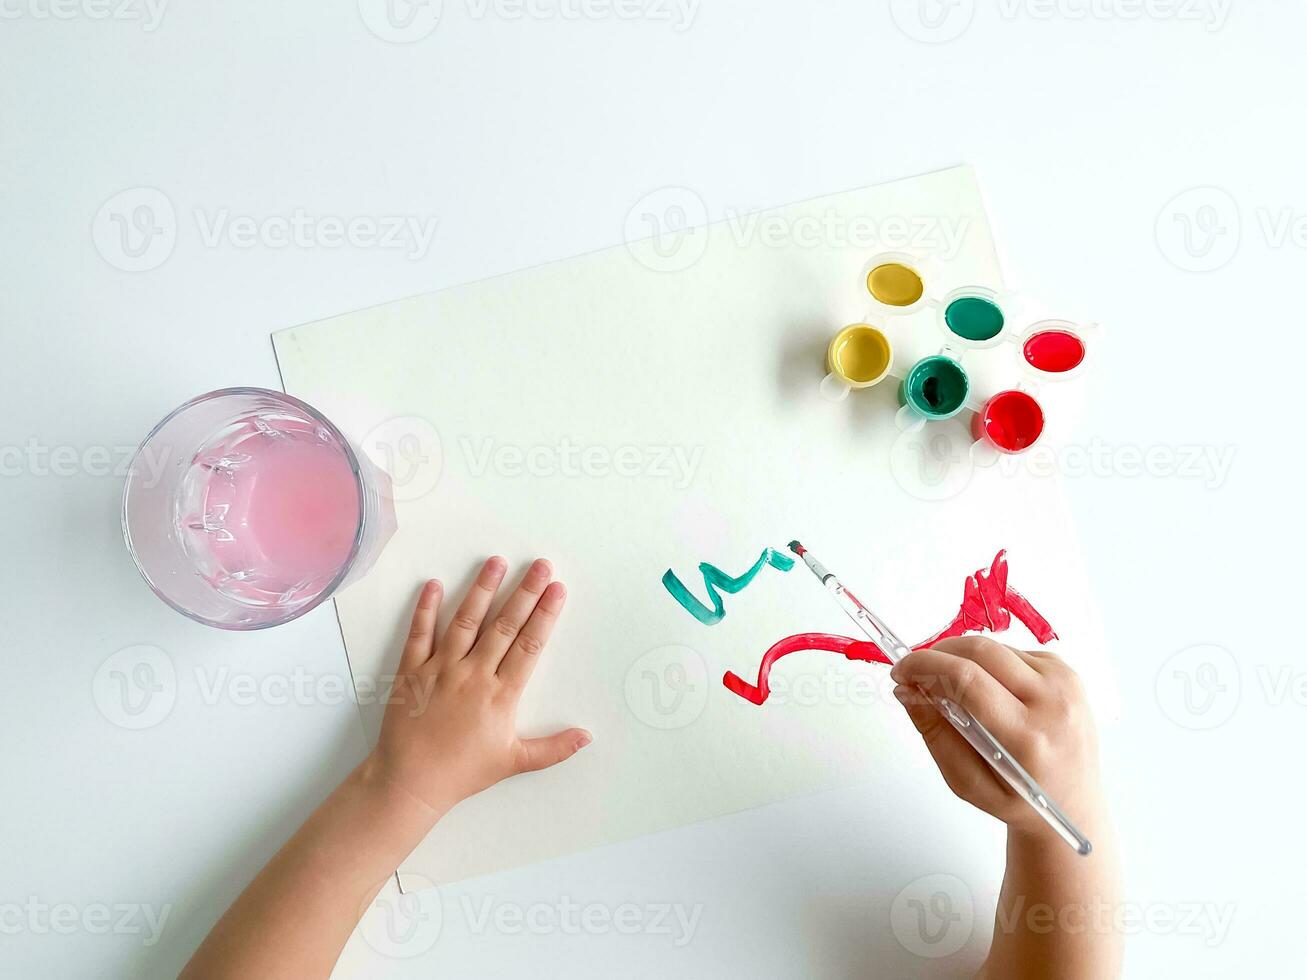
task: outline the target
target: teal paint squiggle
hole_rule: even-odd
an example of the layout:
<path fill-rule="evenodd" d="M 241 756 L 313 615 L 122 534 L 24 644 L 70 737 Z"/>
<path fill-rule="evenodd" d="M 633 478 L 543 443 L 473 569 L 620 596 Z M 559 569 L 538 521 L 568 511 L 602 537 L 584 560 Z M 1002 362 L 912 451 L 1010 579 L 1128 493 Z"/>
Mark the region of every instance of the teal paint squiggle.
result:
<path fill-rule="evenodd" d="M 748 586 L 764 566 L 770 565 L 783 572 L 789 571 L 794 565 L 794 560 L 770 548 L 766 548 L 751 568 L 738 577 L 731 577 L 712 564 L 705 562 L 699 565 L 712 607 L 708 607 L 693 596 L 671 569 L 667 570 L 662 578 L 662 584 L 676 601 L 697 620 L 705 625 L 714 625 L 724 619 L 725 611 L 723 601 L 718 589 L 730 594 L 736 594 Z"/>

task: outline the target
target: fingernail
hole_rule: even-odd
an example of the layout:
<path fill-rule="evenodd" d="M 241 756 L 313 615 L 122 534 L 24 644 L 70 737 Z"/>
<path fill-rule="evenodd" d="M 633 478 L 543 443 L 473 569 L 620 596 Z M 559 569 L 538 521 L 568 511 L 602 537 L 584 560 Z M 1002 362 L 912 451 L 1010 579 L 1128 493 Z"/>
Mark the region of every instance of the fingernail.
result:
<path fill-rule="evenodd" d="M 577 737 L 575 745 L 576 750 L 578 751 L 589 745 L 593 741 L 592 736 L 588 733 L 584 733 Z"/>
<path fill-rule="evenodd" d="M 903 671 L 900 666 L 897 664 L 891 668 L 890 675 L 891 679 L 897 682 L 902 682 L 904 678 L 903 675 Z"/>
<path fill-rule="evenodd" d="M 498 574 L 506 570 L 507 566 L 506 559 L 500 556 L 491 556 L 485 563 L 485 569 L 493 573 Z"/>
<path fill-rule="evenodd" d="M 902 703 L 906 705 L 912 697 L 912 691 L 908 688 L 900 686 L 894 688 L 893 693 L 894 697 Z"/>
<path fill-rule="evenodd" d="M 547 575 L 553 570 L 551 564 L 547 559 L 539 558 L 533 562 L 529 573 L 536 576 Z"/>

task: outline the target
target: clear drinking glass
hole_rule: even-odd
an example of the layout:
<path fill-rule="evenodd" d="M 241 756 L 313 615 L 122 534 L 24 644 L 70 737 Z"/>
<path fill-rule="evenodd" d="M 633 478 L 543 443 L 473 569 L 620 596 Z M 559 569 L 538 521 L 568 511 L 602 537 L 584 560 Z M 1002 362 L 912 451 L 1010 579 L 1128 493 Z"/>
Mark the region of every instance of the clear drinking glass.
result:
<path fill-rule="evenodd" d="M 125 485 L 122 521 L 127 547 L 146 582 L 169 605 L 198 622 L 223 629 L 254 630 L 281 624 L 302 615 L 368 571 L 396 529 L 389 477 L 356 450 L 333 424 L 305 402 L 280 392 L 257 388 L 229 388 L 201 395 L 180 406 L 155 426 L 136 453 Z"/>

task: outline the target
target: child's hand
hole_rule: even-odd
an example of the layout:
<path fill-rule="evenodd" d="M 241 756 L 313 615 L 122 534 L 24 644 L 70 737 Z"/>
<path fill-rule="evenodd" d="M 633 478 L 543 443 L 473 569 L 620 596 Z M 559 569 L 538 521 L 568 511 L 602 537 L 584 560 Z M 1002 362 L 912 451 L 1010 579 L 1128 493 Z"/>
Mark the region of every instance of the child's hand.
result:
<path fill-rule="evenodd" d="M 427 582 L 419 598 L 394 688 L 370 762 L 387 781 L 441 814 L 462 800 L 510 776 L 556 765 L 592 741 L 589 732 L 571 728 L 549 737 L 523 740 L 516 733 L 515 720 L 518 703 L 565 601 L 567 592 L 561 582 L 550 582 L 552 567 L 543 559 L 535 561 L 492 621 L 484 621 L 507 567 L 505 559 L 493 556 L 485 563 L 442 636 L 437 640 L 437 618 L 444 590 L 438 581 Z"/>
<path fill-rule="evenodd" d="M 1097 816 L 1100 804 L 1095 734 L 1080 683 L 1074 672 L 1052 653 L 1018 651 L 986 637 L 947 638 L 931 649 L 911 653 L 892 668 L 896 697 L 902 702 L 950 788 L 958 796 L 1008 824 L 1011 829 L 1041 833 L 1047 829 L 1036 812 L 1008 788 L 976 752 L 920 692 L 949 698 L 970 711 L 1074 820 L 1085 821 Z"/>

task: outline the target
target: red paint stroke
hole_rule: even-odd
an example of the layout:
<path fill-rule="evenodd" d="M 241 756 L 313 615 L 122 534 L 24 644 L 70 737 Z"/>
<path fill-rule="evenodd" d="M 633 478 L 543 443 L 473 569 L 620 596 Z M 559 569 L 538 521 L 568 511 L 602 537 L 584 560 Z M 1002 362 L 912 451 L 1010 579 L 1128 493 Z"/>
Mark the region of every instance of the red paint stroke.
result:
<path fill-rule="evenodd" d="M 770 695 L 768 679 L 772 667 L 778 659 L 792 653 L 810 650 L 821 650 L 843 654 L 848 659 L 890 664 L 890 660 L 870 640 L 861 640 L 830 634 L 806 633 L 788 637 L 776 643 L 764 654 L 759 669 L 757 686 L 752 685 L 729 670 L 724 676 L 723 683 L 728 689 L 756 705 L 762 705 Z"/>
<path fill-rule="evenodd" d="M 1002 632 L 1008 629 L 1014 615 L 1041 644 L 1057 638 L 1049 622 L 1018 592 L 1007 585 L 1008 569 L 1004 550 L 1000 550 L 989 569 L 980 569 L 966 580 L 961 608 L 958 614 L 945 628 L 912 648 L 917 650 L 928 648 L 944 638 L 960 636 L 968 632 Z M 789 654 L 807 650 L 821 650 L 843 654 L 847 659 L 888 664 L 889 660 L 873 642 L 830 634 L 806 633 L 783 638 L 766 651 L 760 664 L 757 684 L 753 686 L 729 670 L 723 677 L 723 683 L 732 692 L 756 705 L 762 705 L 770 695 L 768 676 L 776 661 Z"/>
<path fill-rule="evenodd" d="M 1010 628 L 1012 615 L 1016 616 L 1040 643 L 1046 643 L 1058 637 L 1049 623 L 1019 592 L 1007 586 L 1008 570 L 1005 550 L 1001 550 L 988 570 L 981 569 L 967 579 L 960 611 L 951 623 L 928 639 L 914 646 L 914 650 L 924 649 L 945 638 L 959 636 L 968 632 L 1001 632 Z"/>

